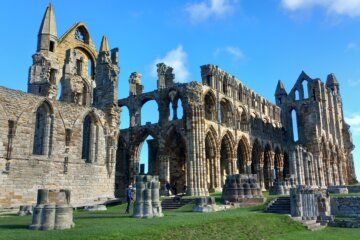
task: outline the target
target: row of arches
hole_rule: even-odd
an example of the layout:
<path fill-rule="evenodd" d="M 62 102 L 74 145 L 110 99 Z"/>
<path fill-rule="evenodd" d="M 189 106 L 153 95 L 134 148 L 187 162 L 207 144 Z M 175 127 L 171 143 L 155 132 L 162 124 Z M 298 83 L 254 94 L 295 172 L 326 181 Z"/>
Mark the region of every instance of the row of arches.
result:
<path fill-rule="evenodd" d="M 122 110 L 121 119 L 120 129 L 126 129 L 130 127 L 139 126 L 143 126 L 149 123 L 153 124 L 161 121 L 174 121 L 183 119 L 185 115 L 185 111 L 182 100 L 179 95 L 177 91 L 173 90 L 168 93 L 168 97 L 166 101 L 159 105 L 156 99 L 150 98 L 139 99 L 139 103 L 119 104 Z"/>
<path fill-rule="evenodd" d="M 238 173 L 245 174 L 257 174 L 259 181 L 263 188 L 269 189 L 275 179 L 282 180 L 289 177 L 290 171 L 288 154 L 282 152 L 278 146 L 274 151 L 268 143 L 263 149 L 260 143 L 256 138 L 251 147 L 247 138 L 242 137 L 237 144 L 232 139 L 231 135 L 225 134 L 219 143 L 217 145 L 216 136 L 213 131 L 209 131 L 206 135 L 205 140 L 207 175 L 207 182 L 209 189 L 214 189 L 221 188 L 225 181 L 227 175 Z M 216 171 L 219 175 L 218 179 L 216 179 Z M 219 165 L 219 169 L 215 168 Z"/>

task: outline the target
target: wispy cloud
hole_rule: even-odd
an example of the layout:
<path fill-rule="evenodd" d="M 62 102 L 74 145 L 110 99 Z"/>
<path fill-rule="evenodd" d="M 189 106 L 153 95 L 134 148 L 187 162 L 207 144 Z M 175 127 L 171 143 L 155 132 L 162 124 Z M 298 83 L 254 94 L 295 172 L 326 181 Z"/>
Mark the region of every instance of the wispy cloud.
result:
<path fill-rule="evenodd" d="M 232 46 L 228 46 L 223 48 L 218 48 L 214 51 L 214 55 L 216 58 L 219 54 L 224 53 L 228 54 L 233 57 L 234 60 L 241 60 L 245 58 L 245 56 L 241 49 L 237 47 Z"/>
<path fill-rule="evenodd" d="M 324 8 L 328 14 L 333 15 L 341 15 L 350 17 L 354 18 L 360 16 L 360 0 L 281 0 L 281 6 L 285 9 L 292 12 L 306 10 L 310 10 L 317 7 Z"/>
<path fill-rule="evenodd" d="M 235 5 L 237 1 L 235 0 L 206 0 L 195 3 L 188 4 L 185 8 L 186 12 L 188 13 L 190 18 L 192 22 L 197 23 L 202 22 L 210 18 L 211 17 L 223 17 L 233 13 L 235 6 Z"/>
<path fill-rule="evenodd" d="M 354 87 L 360 85 L 360 80 L 354 80 L 350 79 L 349 81 L 348 79 L 348 84 L 350 87 Z"/>
<path fill-rule="evenodd" d="M 345 51 L 347 52 L 353 50 L 358 49 L 358 47 L 359 47 L 357 43 L 353 42 L 351 42 L 347 44 Z"/>
<path fill-rule="evenodd" d="M 351 129 L 354 135 L 359 135 L 360 137 L 360 113 L 355 113 L 357 114 L 353 114 L 349 117 L 345 117 L 345 119 L 346 123 L 350 125 L 351 127 Z"/>
<path fill-rule="evenodd" d="M 183 50 L 183 46 L 179 45 L 178 47 L 166 53 L 165 57 L 155 59 L 152 65 L 151 69 L 151 73 L 153 77 L 157 77 L 157 69 L 156 64 L 161 62 L 165 64 L 174 68 L 175 77 L 175 81 L 180 82 L 185 82 L 189 80 L 190 75 L 189 71 L 187 67 L 187 53 Z"/>

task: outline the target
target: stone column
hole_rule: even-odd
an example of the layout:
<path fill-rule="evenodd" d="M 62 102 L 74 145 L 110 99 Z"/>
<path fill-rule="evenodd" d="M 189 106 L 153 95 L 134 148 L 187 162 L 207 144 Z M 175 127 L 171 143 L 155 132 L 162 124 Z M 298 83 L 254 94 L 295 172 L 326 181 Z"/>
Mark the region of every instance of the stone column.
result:
<path fill-rule="evenodd" d="M 259 166 L 258 172 L 259 176 L 258 177 L 260 185 L 261 190 L 263 191 L 267 190 L 265 189 L 264 178 L 264 167 L 263 163 L 260 163 Z"/>
<path fill-rule="evenodd" d="M 338 165 L 339 181 L 340 185 L 345 185 L 344 176 L 342 162 L 343 164 L 343 160 L 344 158 L 342 153 L 339 153 L 338 160 Z"/>

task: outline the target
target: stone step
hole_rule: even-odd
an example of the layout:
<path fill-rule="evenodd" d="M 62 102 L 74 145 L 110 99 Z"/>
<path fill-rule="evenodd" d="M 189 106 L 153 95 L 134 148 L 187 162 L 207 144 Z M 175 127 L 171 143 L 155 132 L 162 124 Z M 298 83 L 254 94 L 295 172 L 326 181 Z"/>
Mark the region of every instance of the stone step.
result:
<path fill-rule="evenodd" d="M 269 204 L 265 212 L 270 213 L 286 214 L 290 214 L 290 197 L 280 197 L 276 199 L 276 200 Z"/>
<path fill-rule="evenodd" d="M 168 199 L 164 199 L 161 204 L 163 210 L 174 210 L 179 208 L 191 202 L 193 200 L 191 199 L 180 199 L 180 202 L 174 201 L 174 199 L 172 198 L 166 198 Z"/>

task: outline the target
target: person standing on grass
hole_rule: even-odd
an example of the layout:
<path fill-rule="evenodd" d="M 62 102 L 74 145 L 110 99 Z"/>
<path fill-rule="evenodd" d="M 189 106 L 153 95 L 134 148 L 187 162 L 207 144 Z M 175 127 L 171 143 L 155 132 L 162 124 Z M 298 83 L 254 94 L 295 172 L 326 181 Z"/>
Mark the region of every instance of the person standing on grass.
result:
<path fill-rule="evenodd" d="M 133 191 L 131 183 L 128 187 L 127 192 L 127 207 L 125 213 L 128 214 L 129 214 L 130 206 L 133 199 Z"/>

